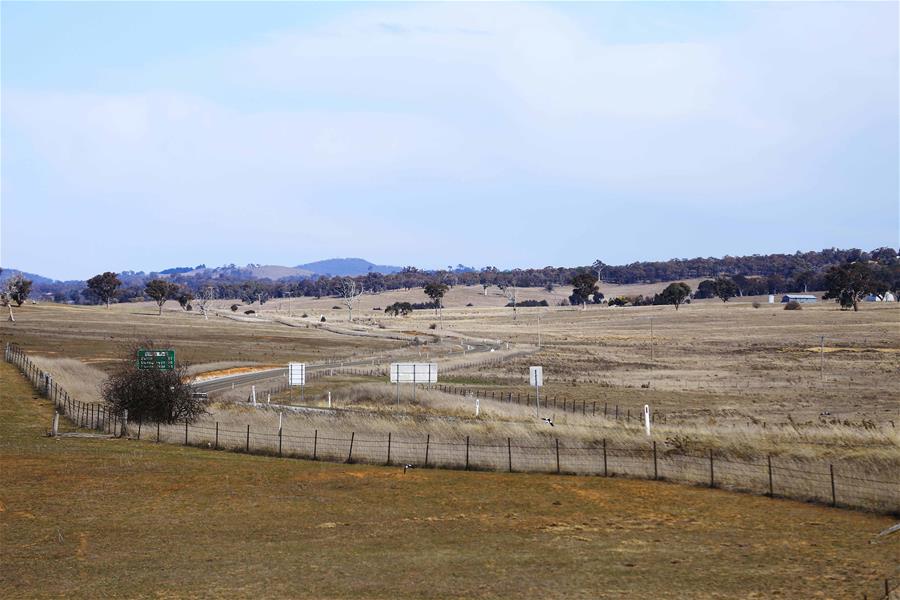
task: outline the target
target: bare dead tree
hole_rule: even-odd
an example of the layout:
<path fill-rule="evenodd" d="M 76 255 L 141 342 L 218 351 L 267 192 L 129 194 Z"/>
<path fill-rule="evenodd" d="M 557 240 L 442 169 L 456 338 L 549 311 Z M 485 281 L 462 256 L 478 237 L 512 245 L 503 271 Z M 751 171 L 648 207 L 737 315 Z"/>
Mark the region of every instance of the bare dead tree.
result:
<path fill-rule="evenodd" d="M 198 297 L 194 299 L 194 303 L 195 303 L 206 320 L 208 320 L 208 314 L 209 306 L 215 297 L 215 289 L 211 286 L 207 286 L 200 292 Z"/>
<path fill-rule="evenodd" d="M 337 286 L 337 290 L 342 302 L 348 309 L 348 321 L 352 321 L 352 312 L 353 306 L 359 299 L 364 292 L 364 288 L 353 279 L 349 278 L 343 278 Z"/>
<path fill-rule="evenodd" d="M 513 283 L 501 286 L 501 290 L 510 303 L 512 304 L 514 320 L 518 319 L 517 318 L 517 285 Z"/>

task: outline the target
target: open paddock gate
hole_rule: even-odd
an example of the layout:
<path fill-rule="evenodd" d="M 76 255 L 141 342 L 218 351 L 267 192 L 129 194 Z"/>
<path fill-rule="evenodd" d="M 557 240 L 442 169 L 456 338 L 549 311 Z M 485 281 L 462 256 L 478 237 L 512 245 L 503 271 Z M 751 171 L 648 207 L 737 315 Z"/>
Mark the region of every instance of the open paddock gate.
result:
<path fill-rule="evenodd" d="M 4 357 L 7 362 L 16 366 L 25 376 L 40 395 L 50 400 L 60 414 L 65 416 L 78 427 L 93 430 L 112 435 L 121 435 L 124 422 L 121 415 L 108 409 L 104 404 L 82 402 L 69 395 L 65 390 L 54 381 L 51 373 L 47 373 L 35 365 L 21 348 L 15 344 L 6 344 Z"/>

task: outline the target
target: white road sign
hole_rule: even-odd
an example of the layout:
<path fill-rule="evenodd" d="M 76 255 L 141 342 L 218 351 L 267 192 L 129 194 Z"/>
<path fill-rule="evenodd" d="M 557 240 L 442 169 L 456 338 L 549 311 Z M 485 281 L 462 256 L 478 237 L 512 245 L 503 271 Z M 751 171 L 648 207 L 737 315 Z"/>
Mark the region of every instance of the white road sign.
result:
<path fill-rule="evenodd" d="M 530 385 L 534 387 L 542 387 L 543 383 L 542 368 L 541 366 L 530 366 Z"/>
<path fill-rule="evenodd" d="M 437 383 L 437 363 L 392 363 L 390 366 L 390 383 Z"/>
<path fill-rule="evenodd" d="M 289 363 L 288 370 L 289 386 L 304 386 L 306 377 L 306 363 Z"/>

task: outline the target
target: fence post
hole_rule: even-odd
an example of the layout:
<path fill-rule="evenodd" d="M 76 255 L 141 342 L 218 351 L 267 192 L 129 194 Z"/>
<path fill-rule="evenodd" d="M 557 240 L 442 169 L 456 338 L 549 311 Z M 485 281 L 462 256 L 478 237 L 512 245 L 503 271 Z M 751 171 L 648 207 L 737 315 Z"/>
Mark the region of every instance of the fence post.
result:
<path fill-rule="evenodd" d="M 618 421 L 619 413 L 619 408 L 617 404 L 615 406 L 615 420 Z"/>
<path fill-rule="evenodd" d="M 768 495 L 770 498 L 773 497 L 773 471 L 772 464 L 771 455 L 767 455 L 768 471 L 768 480 L 769 490 Z"/>
<path fill-rule="evenodd" d="M 250 432 L 250 424 L 247 425 L 246 435 L 246 439 L 245 452 L 249 453 Z"/>
<path fill-rule="evenodd" d="M 51 436 L 56 438 L 58 434 L 58 429 L 59 415 L 58 411 L 55 411 L 52 423 Z"/>
<path fill-rule="evenodd" d="M 185 421 L 185 436 L 184 445 L 188 445 L 188 423 L 186 419 Z"/>
<path fill-rule="evenodd" d="M 657 446 L 656 441 L 653 441 L 653 454 L 654 476 L 654 480 L 658 480 L 658 475 L 657 452 Z"/>
<path fill-rule="evenodd" d="M 430 445 L 430 434 L 427 434 L 426 440 L 426 444 L 425 457 L 424 466 L 426 467 L 428 466 L 428 462 Z"/>
<path fill-rule="evenodd" d="M 214 449 L 218 450 L 219 430 L 219 424 L 217 421 L 215 425 L 216 426 L 215 439 L 215 445 Z"/>
<path fill-rule="evenodd" d="M 281 427 L 279 427 L 278 434 L 278 456 L 282 458 L 282 433 L 283 431 Z"/>
<path fill-rule="evenodd" d="M 603 440 L 603 454 L 604 476 L 608 478 L 608 474 L 607 451 L 607 441 L 605 437 Z"/>
<path fill-rule="evenodd" d="M 832 506 L 836 507 L 836 496 L 835 483 L 833 463 L 829 465 L 830 469 L 831 488 L 832 496 Z"/>
<path fill-rule="evenodd" d="M 715 488 L 714 477 L 714 464 L 713 451 L 711 448 L 709 451 L 710 477 L 710 488 Z"/>
<path fill-rule="evenodd" d="M 466 436 L 466 447 L 465 466 L 465 470 L 469 470 L 469 436 Z"/>
<path fill-rule="evenodd" d="M 559 444 L 559 440 L 557 437 L 555 440 L 556 462 L 556 474 L 560 474 L 561 469 L 560 468 L 560 461 Z"/>
<path fill-rule="evenodd" d="M 586 400 L 583 400 L 582 403 L 582 415 L 584 416 L 586 413 Z"/>
<path fill-rule="evenodd" d="M 392 435 L 390 431 L 388 434 L 387 455 L 387 459 L 386 464 L 389 465 L 391 464 L 391 443 Z"/>
<path fill-rule="evenodd" d="M 313 456 L 313 460 L 317 460 L 317 430 L 318 429 L 314 430 L 314 441 Z"/>
<path fill-rule="evenodd" d="M 352 459 L 352 452 L 355 435 L 355 432 L 351 432 L 351 436 L 349 452 L 348 456 L 347 463 L 351 463 Z"/>
<path fill-rule="evenodd" d="M 512 470 L 511 448 L 511 438 L 507 437 L 508 455 L 508 468 L 510 473 L 511 473 L 513 469 Z"/>
<path fill-rule="evenodd" d="M 142 419 L 143 418 L 139 418 L 138 423 L 137 439 L 139 440 L 141 439 Z"/>

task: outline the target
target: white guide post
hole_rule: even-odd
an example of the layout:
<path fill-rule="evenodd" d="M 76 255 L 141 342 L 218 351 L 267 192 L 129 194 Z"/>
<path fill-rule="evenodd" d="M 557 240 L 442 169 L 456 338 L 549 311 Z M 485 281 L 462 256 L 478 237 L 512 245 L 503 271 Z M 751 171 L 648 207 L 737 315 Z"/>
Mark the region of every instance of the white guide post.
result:
<path fill-rule="evenodd" d="M 540 389 L 543 385 L 542 370 L 542 366 L 532 366 L 529 370 L 530 385 L 536 389 L 536 416 L 539 417 L 539 412 L 540 408 L 539 401 L 539 397 Z"/>
<path fill-rule="evenodd" d="M 644 405 L 644 420 L 646 435 L 649 436 L 651 435 L 651 431 L 650 410 L 649 405 Z"/>

